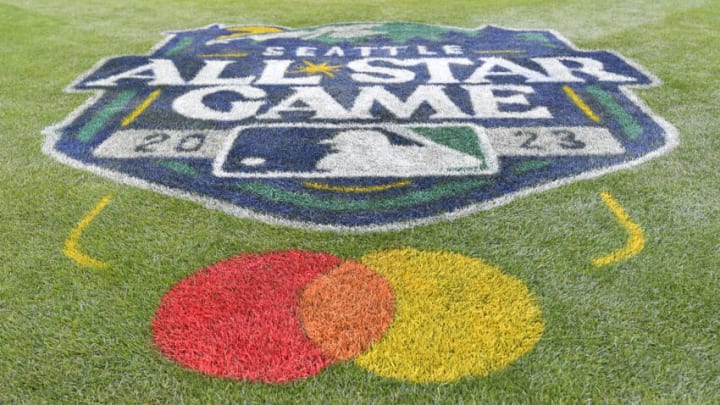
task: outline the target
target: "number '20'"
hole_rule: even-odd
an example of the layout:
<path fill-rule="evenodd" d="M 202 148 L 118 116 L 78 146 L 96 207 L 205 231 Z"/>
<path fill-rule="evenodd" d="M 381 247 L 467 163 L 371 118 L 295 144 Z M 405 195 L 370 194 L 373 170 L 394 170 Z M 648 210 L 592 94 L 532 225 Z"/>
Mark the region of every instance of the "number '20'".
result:
<path fill-rule="evenodd" d="M 182 136 L 174 146 L 175 152 L 182 153 L 195 152 L 201 149 L 204 144 L 206 139 L 206 135 L 199 133 Z M 161 132 L 146 135 L 140 144 L 135 147 L 135 152 L 148 153 L 157 152 L 159 147 L 164 144 L 172 138 L 169 134 Z"/>

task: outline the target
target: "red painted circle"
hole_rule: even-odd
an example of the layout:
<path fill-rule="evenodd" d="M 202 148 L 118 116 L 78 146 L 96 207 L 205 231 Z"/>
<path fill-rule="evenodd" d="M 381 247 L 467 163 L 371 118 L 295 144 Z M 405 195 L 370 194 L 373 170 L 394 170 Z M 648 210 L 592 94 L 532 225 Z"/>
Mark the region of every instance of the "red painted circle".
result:
<path fill-rule="evenodd" d="M 298 313 L 299 298 L 304 287 L 318 275 L 339 265 L 341 260 L 329 254 L 298 251 L 285 251 L 262 254 L 240 255 L 212 265 L 180 281 L 164 296 L 152 324 L 154 339 L 163 354 L 186 367 L 214 376 L 273 383 L 290 381 L 312 376 L 336 360 L 316 347 L 303 332 Z"/>

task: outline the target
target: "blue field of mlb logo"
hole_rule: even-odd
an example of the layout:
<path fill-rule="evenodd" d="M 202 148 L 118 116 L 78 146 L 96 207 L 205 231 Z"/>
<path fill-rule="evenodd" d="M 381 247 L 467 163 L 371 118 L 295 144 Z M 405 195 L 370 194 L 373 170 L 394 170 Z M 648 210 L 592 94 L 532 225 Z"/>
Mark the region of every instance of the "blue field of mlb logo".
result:
<path fill-rule="evenodd" d="M 513 198 L 628 167 L 665 153 L 678 143 L 674 128 L 647 108 L 630 90 L 659 84 L 657 78 L 611 51 L 579 50 L 555 32 L 547 30 L 513 30 L 490 26 L 472 29 L 403 23 L 356 23 L 294 29 L 271 26 L 212 26 L 194 30 L 173 32 L 148 55 L 117 56 L 103 60 L 69 87 L 71 91 L 95 91 L 95 96 L 60 123 L 47 129 L 45 152 L 63 162 L 132 185 L 191 200 L 239 216 L 303 228 L 364 231 L 401 228 L 460 216 L 508 202 Z"/>

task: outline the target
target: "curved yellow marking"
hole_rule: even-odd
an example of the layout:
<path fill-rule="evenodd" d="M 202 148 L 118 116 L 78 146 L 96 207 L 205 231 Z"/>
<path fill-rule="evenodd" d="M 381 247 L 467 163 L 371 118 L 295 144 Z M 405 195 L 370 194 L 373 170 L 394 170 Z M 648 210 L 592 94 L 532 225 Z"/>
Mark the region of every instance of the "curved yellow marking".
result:
<path fill-rule="evenodd" d="M 334 186 L 326 184 L 311 182 L 304 182 L 303 185 L 308 188 L 324 191 L 329 191 L 345 193 L 356 193 L 377 192 L 406 186 L 410 184 L 412 180 L 403 180 L 397 182 L 383 185 L 367 186 Z"/>
<path fill-rule="evenodd" d="M 230 27 L 226 30 L 234 33 L 232 34 L 219 36 L 214 40 L 223 40 L 239 38 L 246 36 L 263 34 L 272 33 L 278 33 L 284 30 L 276 27 L 266 26 L 242 26 L 238 27 Z"/>
<path fill-rule="evenodd" d="M 157 89 L 150 94 L 140 105 L 121 121 L 121 126 L 127 126 L 131 123 L 149 107 L 157 98 L 161 94 L 161 89 Z"/>
<path fill-rule="evenodd" d="M 634 256 L 641 252 L 645 247 L 644 233 L 642 229 L 638 224 L 634 223 L 617 201 L 607 192 L 602 192 L 600 195 L 604 202 L 628 233 L 629 237 L 626 243 L 625 247 L 609 254 L 598 258 L 593 259 L 592 264 L 597 267 L 608 265 Z"/>
<path fill-rule="evenodd" d="M 101 200 L 78 224 L 71 232 L 68 238 L 64 243 L 63 252 L 66 256 L 73 260 L 78 264 L 82 266 L 92 267 L 101 269 L 109 267 L 106 263 L 93 258 L 81 252 L 78 247 L 78 242 L 84 230 L 92 221 L 105 207 L 111 199 L 111 195 L 107 195 L 101 199 Z"/>
<path fill-rule="evenodd" d="M 586 116 L 596 123 L 600 122 L 600 117 L 597 116 L 592 110 L 575 92 L 570 86 L 564 85 L 563 90 L 565 93 Z"/>

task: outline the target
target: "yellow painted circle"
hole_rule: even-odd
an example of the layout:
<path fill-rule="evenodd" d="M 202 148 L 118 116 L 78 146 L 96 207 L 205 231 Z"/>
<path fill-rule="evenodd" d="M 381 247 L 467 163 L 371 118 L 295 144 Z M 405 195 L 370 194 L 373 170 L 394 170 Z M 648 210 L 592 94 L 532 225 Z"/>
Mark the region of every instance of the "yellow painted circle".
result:
<path fill-rule="evenodd" d="M 526 353 L 539 341 L 544 329 L 541 311 L 525 285 L 519 280 L 477 259 L 446 252 L 425 252 L 411 249 L 372 253 L 362 258 L 361 262 L 385 277 L 395 294 L 395 318 L 383 337 L 355 360 L 357 364 L 381 376 L 415 382 L 449 382 L 468 375 L 483 376 L 499 369 Z"/>

